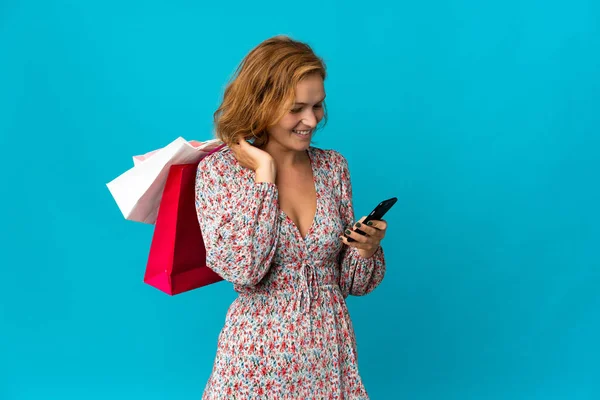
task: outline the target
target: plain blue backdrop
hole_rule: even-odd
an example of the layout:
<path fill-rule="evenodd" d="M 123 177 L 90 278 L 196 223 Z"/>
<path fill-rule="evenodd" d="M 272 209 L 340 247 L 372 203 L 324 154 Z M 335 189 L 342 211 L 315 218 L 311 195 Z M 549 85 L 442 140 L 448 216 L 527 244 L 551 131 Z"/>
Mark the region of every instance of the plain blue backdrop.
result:
<path fill-rule="evenodd" d="M 358 339 L 360 371 L 372 399 L 549 399 L 600 399 L 600 4 L 597 0 L 535 1 L 426 0 L 419 2 L 280 2 L 122 1 L 0 1 L 0 146 L 1 180 L 0 400 L 61 399 L 199 399 L 209 374 L 225 314 L 236 293 L 224 282 L 171 298 L 142 282 L 153 226 L 124 220 L 105 185 L 132 165 L 131 156 L 163 146 L 178 136 L 201 140 L 212 137 L 212 113 L 219 104 L 224 86 L 242 57 L 258 43 L 279 33 L 310 43 L 328 64 L 327 97 L 330 119 L 314 145 L 341 151 L 349 160 L 354 187 L 356 215 L 363 215 L 382 199 L 396 195 L 400 200 L 389 215 L 389 233 L 384 241 L 389 269 L 383 284 L 372 295 L 348 300 Z"/>

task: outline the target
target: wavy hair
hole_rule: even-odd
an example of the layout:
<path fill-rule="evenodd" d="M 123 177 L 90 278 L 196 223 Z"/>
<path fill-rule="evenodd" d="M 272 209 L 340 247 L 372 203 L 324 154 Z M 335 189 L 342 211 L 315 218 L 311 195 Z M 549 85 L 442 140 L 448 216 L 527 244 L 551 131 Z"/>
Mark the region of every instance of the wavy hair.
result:
<path fill-rule="evenodd" d="M 278 35 L 262 42 L 248 53 L 237 68 L 233 77 L 225 89 L 222 102 L 213 115 L 216 135 L 221 140 L 228 145 L 236 143 L 242 138 L 247 140 L 254 139 L 254 146 L 262 147 L 268 143 L 267 128 L 279 122 L 289 110 L 287 109 L 294 100 L 296 85 L 309 75 L 318 74 L 325 80 L 326 76 L 326 67 L 324 61 L 316 55 L 308 44 L 294 40 L 284 35 Z M 325 124 L 327 119 L 326 108 L 323 120 Z"/>

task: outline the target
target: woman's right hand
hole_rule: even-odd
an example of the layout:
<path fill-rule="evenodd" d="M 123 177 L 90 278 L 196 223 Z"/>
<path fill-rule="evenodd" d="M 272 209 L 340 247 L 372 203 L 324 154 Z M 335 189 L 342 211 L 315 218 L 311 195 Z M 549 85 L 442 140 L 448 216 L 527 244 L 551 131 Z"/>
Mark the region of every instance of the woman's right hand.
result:
<path fill-rule="evenodd" d="M 237 142 L 239 143 L 230 146 L 231 150 L 241 166 L 248 168 L 256 172 L 255 182 L 268 182 L 275 183 L 276 173 L 276 169 L 274 160 L 270 154 L 252 145 L 242 138 Z"/>

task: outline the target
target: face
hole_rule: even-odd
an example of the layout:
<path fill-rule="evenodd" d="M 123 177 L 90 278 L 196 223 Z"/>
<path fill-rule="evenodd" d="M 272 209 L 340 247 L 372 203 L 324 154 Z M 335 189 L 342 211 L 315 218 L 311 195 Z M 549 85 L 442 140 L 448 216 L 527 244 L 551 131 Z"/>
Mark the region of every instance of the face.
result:
<path fill-rule="evenodd" d="M 303 151 L 309 148 L 315 128 L 322 119 L 324 115 L 323 102 L 325 95 L 323 80 L 320 75 L 310 75 L 296 85 L 294 104 L 289 105 L 288 111 L 285 115 L 276 125 L 272 126 L 267 130 L 269 135 L 269 147 L 276 147 L 282 150 L 288 150 Z"/>

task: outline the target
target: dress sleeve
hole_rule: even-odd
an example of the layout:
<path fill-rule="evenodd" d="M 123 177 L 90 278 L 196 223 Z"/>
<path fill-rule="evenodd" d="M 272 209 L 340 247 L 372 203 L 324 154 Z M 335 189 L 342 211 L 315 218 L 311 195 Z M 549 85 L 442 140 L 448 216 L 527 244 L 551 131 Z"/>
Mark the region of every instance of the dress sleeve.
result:
<path fill-rule="evenodd" d="M 383 249 L 381 245 L 370 258 L 366 259 L 361 257 L 356 248 L 350 247 L 343 245 L 340 255 L 340 287 L 344 297 L 351 295 L 359 296 L 367 294 L 375 289 L 382 281 L 385 273 L 386 267 Z M 342 155 L 338 153 L 340 170 L 339 174 L 340 190 L 340 215 L 343 221 L 344 227 L 352 227 L 355 221 L 352 200 L 352 191 L 350 175 L 347 161 Z"/>
<path fill-rule="evenodd" d="M 225 159 L 223 154 L 217 153 L 200 162 L 197 171 L 195 190 L 196 210 L 205 245 L 207 266 L 213 270 L 225 280 L 241 286 L 256 286 L 269 270 L 276 248 L 279 229 L 279 219 L 278 190 L 274 183 L 264 182 L 256 183 L 241 182 L 238 165 Z"/>

